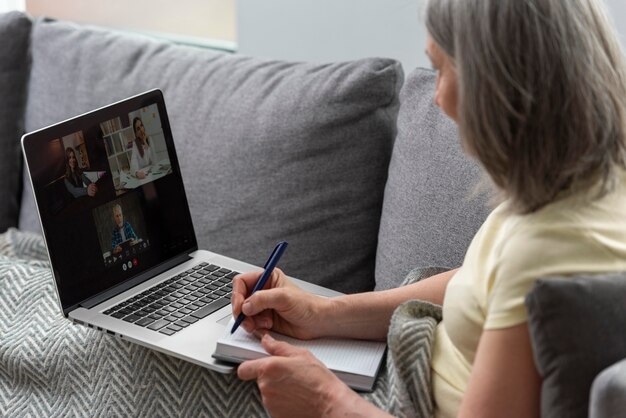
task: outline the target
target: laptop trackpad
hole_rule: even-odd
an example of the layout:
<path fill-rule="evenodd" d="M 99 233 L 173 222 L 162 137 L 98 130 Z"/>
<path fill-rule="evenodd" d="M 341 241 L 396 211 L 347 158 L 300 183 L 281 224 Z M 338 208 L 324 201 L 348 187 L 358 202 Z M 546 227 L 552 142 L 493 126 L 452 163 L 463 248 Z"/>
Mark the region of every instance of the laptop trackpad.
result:
<path fill-rule="evenodd" d="M 217 321 L 216 322 L 221 325 L 226 326 L 228 323 L 232 315 L 230 314 L 228 314 L 221 319 Z"/>

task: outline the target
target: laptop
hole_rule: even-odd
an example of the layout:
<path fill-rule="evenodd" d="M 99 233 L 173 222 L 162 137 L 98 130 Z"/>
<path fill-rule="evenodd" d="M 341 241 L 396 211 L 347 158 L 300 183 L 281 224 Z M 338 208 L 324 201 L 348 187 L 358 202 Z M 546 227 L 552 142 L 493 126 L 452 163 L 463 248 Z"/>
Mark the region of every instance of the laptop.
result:
<path fill-rule="evenodd" d="M 238 273 L 261 270 L 257 267 L 198 247 L 162 91 L 152 90 L 22 136 L 22 147 L 30 177 L 60 306 L 64 316 L 74 322 L 223 373 L 230 373 L 234 366 L 212 358 L 218 340 L 232 315 L 230 302 L 232 278 Z M 157 160 L 154 164 L 157 175 L 134 182 L 119 181 L 134 176 L 130 171 L 130 163 L 136 150 L 133 125 L 142 122 Z M 68 194 L 67 173 L 80 174 L 98 172 L 97 182 Z M 341 293 L 293 278 L 303 289 L 324 296 L 335 296 Z M 272 242 L 267 248 L 268 254 L 274 246 Z"/>

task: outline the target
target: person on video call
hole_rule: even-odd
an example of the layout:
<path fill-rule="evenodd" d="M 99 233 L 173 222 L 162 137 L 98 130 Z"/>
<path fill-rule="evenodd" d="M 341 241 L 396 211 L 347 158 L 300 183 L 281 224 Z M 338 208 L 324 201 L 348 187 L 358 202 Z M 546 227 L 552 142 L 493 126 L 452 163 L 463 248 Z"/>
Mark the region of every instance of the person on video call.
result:
<path fill-rule="evenodd" d="M 124 220 L 122 209 L 120 205 L 117 204 L 113 206 L 113 217 L 115 222 L 115 226 L 112 233 L 112 249 L 114 254 L 119 254 L 122 250 L 121 243 L 122 243 L 130 239 L 131 246 L 134 245 L 139 239 L 129 222 Z"/>
<path fill-rule="evenodd" d="M 138 116 L 133 119 L 133 127 L 135 138 L 133 145 L 130 166 L 130 172 L 139 179 L 144 179 L 146 175 L 143 170 L 144 168 L 156 163 L 157 159 L 153 148 L 145 131 L 145 128 L 142 121 Z"/>
<path fill-rule="evenodd" d="M 93 197 L 97 194 L 97 185 L 87 178 L 78 165 L 78 161 L 74 149 L 71 147 L 67 147 L 65 154 L 66 155 L 65 162 L 65 177 L 64 182 L 67 189 L 74 197 L 88 196 Z"/>

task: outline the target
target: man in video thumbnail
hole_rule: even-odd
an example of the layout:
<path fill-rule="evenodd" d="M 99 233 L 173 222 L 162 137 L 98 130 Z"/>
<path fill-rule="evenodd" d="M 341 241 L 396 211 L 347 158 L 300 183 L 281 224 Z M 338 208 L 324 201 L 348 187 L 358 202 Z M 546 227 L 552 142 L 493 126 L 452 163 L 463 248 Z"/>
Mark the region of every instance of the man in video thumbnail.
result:
<path fill-rule="evenodd" d="M 113 230 L 112 237 L 112 250 L 115 255 L 123 251 L 122 244 L 128 242 L 133 246 L 139 239 L 136 234 L 130 223 L 124 220 L 122 209 L 120 205 L 117 204 L 113 206 L 113 215 L 116 226 Z"/>

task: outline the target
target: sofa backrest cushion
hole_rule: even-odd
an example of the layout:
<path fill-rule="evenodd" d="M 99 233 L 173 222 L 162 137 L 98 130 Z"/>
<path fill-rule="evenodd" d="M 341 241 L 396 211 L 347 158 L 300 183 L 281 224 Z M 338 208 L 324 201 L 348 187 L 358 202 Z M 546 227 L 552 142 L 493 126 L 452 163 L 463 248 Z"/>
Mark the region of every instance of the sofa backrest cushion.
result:
<path fill-rule="evenodd" d="M 291 243 L 279 266 L 289 274 L 345 292 L 368 290 L 374 287 L 374 261 L 384 186 L 395 133 L 399 90 L 404 78 L 400 64 L 393 60 L 376 58 L 324 65 L 270 61 L 175 45 L 134 35 L 120 34 L 58 22 L 36 22 L 33 29 L 32 51 L 33 59 L 26 121 L 27 129 L 32 130 L 152 88 L 163 90 L 200 248 L 207 249 L 262 266 L 275 243 L 284 239 Z M 26 195 L 31 202 L 24 202 L 21 221 L 32 223 L 32 195 L 30 191 Z"/>
<path fill-rule="evenodd" d="M 394 147 L 385 192 L 376 261 L 376 290 L 397 287 L 413 267 L 437 266 L 460 267 L 469 243 L 489 212 L 485 196 L 474 193 L 481 176 L 481 170 L 477 164 L 463 153 L 456 126 L 434 103 L 435 72 L 418 68 L 408 76 L 400 95 L 401 106 L 398 118 L 398 133 Z"/>
<path fill-rule="evenodd" d="M 548 417 L 587 417 L 590 392 L 593 380 L 602 370 L 626 357 L 626 273 L 569 277 L 559 277 L 540 279 L 536 282 L 526 299 L 529 317 L 529 326 L 536 365 L 543 381 L 541 395 L 541 415 Z"/>
<path fill-rule="evenodd" d="M 8 228 L 17 226 L 18 222 L 21 184 L 21 156 L 20 137 L 24 132 L 23 128 L 29 61 L 28 50 L 31 28 L 31 21 L 23 14 L 16 12 L 0 14 L 0 80 L 0 97 L 2 101 L 0 108 L 0 195 L 0 233 Z"/>

